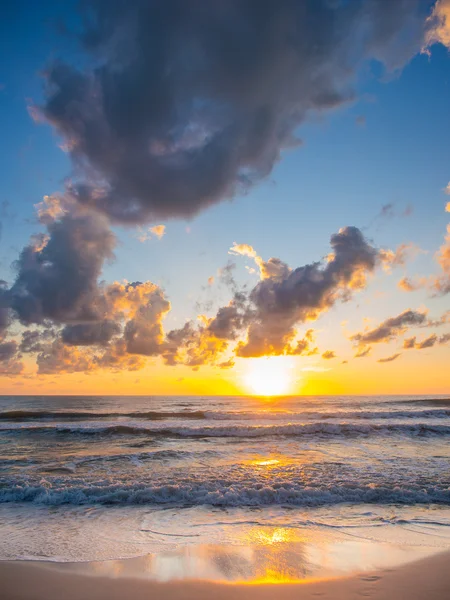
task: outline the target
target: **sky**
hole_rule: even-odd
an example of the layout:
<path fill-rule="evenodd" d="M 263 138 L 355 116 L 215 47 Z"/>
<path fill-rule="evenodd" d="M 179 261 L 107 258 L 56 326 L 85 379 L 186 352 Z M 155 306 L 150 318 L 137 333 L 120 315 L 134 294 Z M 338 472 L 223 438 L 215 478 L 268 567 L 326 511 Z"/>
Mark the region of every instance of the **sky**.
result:
<path fill-rule="evenodd" d="M 449 394 L 450 318 L 450 1 L 405 0 L 387 5 L 383 0 L 347 0 L 185 3 L 178 0 L 89 1 L 84 4 L 22 1 L 2 4 L 0 94 L 2 176 L 0 194 L 0 386 L 6 394 Z"/>

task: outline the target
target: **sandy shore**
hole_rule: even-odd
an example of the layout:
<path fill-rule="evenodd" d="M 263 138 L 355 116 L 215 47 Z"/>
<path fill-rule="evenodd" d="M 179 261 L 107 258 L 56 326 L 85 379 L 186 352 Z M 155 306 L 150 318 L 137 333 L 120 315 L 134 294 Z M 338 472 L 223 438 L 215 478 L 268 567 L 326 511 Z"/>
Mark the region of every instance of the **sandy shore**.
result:
<path fill-rule="evenodd" d="M 151 598 L 174 600 L 245 600 L 269 600 L 275 597 L 279 600 L 298 598 L 308 600 L 350 600 L 365 597 L 375 600 L 446 600 L 450 597 L 450 553 L 447 552 L 397 568 L 332 580 L 323 580 L 304 583 L 262 584 L 227 584 L 198 581 L 177 581 L 162 583 L 130 578 L 110 578 L 82 575 L 59 569 L 57 565 L 49 563 L 11 562 L 0 562 L 0 595 L 3 600 L 63 600 L 147 600 Z"/>

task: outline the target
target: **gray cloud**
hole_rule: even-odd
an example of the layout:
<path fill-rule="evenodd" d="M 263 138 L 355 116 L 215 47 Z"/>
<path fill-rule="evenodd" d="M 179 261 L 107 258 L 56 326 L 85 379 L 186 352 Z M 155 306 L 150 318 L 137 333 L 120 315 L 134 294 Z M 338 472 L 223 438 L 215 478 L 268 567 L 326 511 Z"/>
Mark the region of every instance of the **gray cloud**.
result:
<path fill-rule="evenodd" d="M 385 320 L 374 329 L 364 332 L 352 335 L 350 339 L 361 346 L 368 344 L 384 342 L 390 341 L 406 330 L 410 326 L 417 326 L 422 324 L 426 321 L 426 317 L 425 313 L 420 312 L 409 309 L 396 316 Z"/>
<path fill-rule="evenodd" d="M 8 361 L 13 358 L 16 353 L 17 349 L 17 342 L 13 341 L 6 342 L 0 343 L 0 362 L 4 362 Z"/>
<path fill-rule="evenodd" d="M 450 333 L 446 333 L 448 334 L 443 334 L 439 339 L 439 344 L 445 345 L 446 344 L 449 342 L 450 342 Z"/>
<path fill-rule="evenodd" d="M 433 333 L 419 342 L 416 341 L 416 337 L 406 338 L 403 343 L 403 347 L 406 349 L 417 349 L 419 350 L 434 347 L 436 344 L 443 345 L 447 344 L 450 340 L 450 333 L 444 334 L 438 337 L 437 335 Z"/>
<path fill-rule="evenodd" d="M 24 365 L 19 359 L 20 358 L 17 353 L 18 347 L 16 341 L 5 341 L 0 343 L 0 376 L 14 376 L 18 375 L 23 371 Z"/>
<path fill-rule="evenodd" d="M 92 59 L 92 69 L 81 70 L 58 61 L 47 68 L 46 102 L 39 112 L 64 138 L 80 178 L 70 188 L 81 203 L 93 205 L 117 222 L 139 223 L 169 217 L 186 217 L 246 189 L 269 174 L 283 151 L 298 143 L 295 130 L 313 113 L 336 108 L 354 98 L 351 86 L 363 61 L 376 58 L 392 70 L 404 65 L 422 46 L 426 16 L 418 0 L 344 2 L 284 0 L 257 3 L 252 0 L 230 0 L 226 2 L 186 2 L 182 0 L 143 0 L 107 2 L 92 0 L 87 5 L 84 33 L 80 36 Z"/>
<path fill-rule="evenodd" d="M 359 229 L 355 227 L 346 227 L 331 236 L 332 253 L 324 266 L 319 263 L 312 263 L 284 273 L 284 276 L 268 277 L 260 281 L 250 293 L 249 298 L 254 311 L 249 325 L 247 341 L 238 346 L 237 354 L 244 357 L 283 353 L 295 334 L 295 325 L 308 320 L 315 320 L 322 312 L 331 308 L 336 302 L 349 300 L 353 292 L 363 288 L 366 283 L 366 276 L 374 270 L 379 258 L 378 251 L 367 242 Z"/>
<path fill-rule="evenodd" d="M 376 362 L 382 363 L 386 363 L 391 362 L 395 360 L 400 356 L 401 356 L 401 353 L 396 353 L 390 356 L 378 359 L 378 361 Z"/>
<path fill-rule="evenodd" d="M 436 334 L 432 334 L 423 340 L 415 344 L 415 348 L 418 349 L 424 349 L 433 347 L 436 343 L 437 342 L 437 338 Z"/>
<path fill-rule="evenodd" d="M 108 344 L 114 336 L 120 333 L 121 329 L 118 323 L 111 320 L 106 319 L 102 321 L 90 323 L 81 323 L 65 326 L 62 332 L 62 340 L 65 344 L 82 346 L 99 345 L 103 346 Z"/>
<path fill-rule="evenodd" d="M 51 328 L 45 328 L 40 330 L 27 330 L 23 332 L 19 349 L 23 353 L 34 353 L 41 352 L 49 341 L 57 337 L 57 331 Z"/>
<path fill-rule="evenodd" d="M 8 303 L 23 324 L 42 323 L 47 319 L 58 323 L 94 320 L 99 318 L 95 303 L 98 287 L 98 280 L 105 260 L 113 257 L 115 238 L 105 218 L 94 212 L 65 213 L 61 219 L 48 224 L 48 235 L 35 236 L 29 245 L 23 249 L 16 263 L 17 277 L 11 289 L 6 292 Z"/>

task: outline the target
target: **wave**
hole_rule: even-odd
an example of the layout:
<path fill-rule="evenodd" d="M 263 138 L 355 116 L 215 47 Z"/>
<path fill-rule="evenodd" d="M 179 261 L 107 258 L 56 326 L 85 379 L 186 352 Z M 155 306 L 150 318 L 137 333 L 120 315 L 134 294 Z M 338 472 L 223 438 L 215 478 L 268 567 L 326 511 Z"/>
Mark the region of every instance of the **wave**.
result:
<path fill-rule="evenodd" d="M 0 425 L 0 431 L 22 433 L 48 433 L 94 435 L 143 435 L 190 438 L 212 438 L 225 437 L 252 438 L 280 436 L 290 437 L 310 435 L 338 436 L 381 435 L 394 434 L 416 436 L 450 436 L 450 425 L 446 425 L 426 423 L 385 423 L 381 424 L 369 423 L 335 423 L 313 422 L 313 423 L 269 425 L 241 425 L 219 426 L 190 427 L 182 426 L 159 427 L 143 424 L 111 424 L 103 426 L 91 426 L 87 423 L 79 424 L 68 424 L 58 423 L 37 425 L 29 424 Z"/>
<path fill-rule="evenodd" d="M 204 411 L 154 411 L 132 412 L 102 412 L 80 411 L 53 411 L 19 410 L 13 410 L 0 412 L 0 420 L 7 421 L 46 420 L 56 419 L 61 420 L 90 420 L 125 417 L 130 418 L 152 420 L 157 420 L 173 418 L 194 419 L 206 419 L 207 417 Z"/>
<path fill-rule="evenodd" d="M 277 410 L 261 412 L 239 411 L 204 411 L 200 410 L 164 411 L 107 412 L 76 411 L 13 410 L 0 412 L 0 421 L 42 421 L 57 420 L 62 421 L 87 420 L 105 420 L 113 418 L 124 418 L 156 421 L 168 419 L 207 420 L 275 420 L 280 417 L 329 420 L 333 419 L 350 420 L 363 420 L 376 419 L 380 420 L 395 419 L 441 419 L 450 417 L 450 409 L 428 409 L 426 410 L 391 411 L 351 411 L 347 412 L 289 411 L 281 411 Z"/>
<path fill-rule="evenodd" d="M 24 485 L 14 485 L 0 491 L 0 503 L 21 502 L 31 502 L 36 504 L 53 505 L 69 504 L 74 505 L 97 504 L 118 505 L 136 505 L 207 506 L 238 507 L 249 506 L 310 506 L 331 505 L 343 503 L 386 504 L 424 504 L 433 503 L 450 504 L 450 490 L 447 486 L 432 485 L 427 487 L 416 485 L 388 487 L 371 484 L 360 486 L 343 486 L 315 488 L 303 487 L 301 483 L 294 482 L 262 485 L 243 484 L 215 481 L 206 483 L 171 485 L 139 485 L 77 486 L 56 488 L 43 485 L 28 486 Z"/>

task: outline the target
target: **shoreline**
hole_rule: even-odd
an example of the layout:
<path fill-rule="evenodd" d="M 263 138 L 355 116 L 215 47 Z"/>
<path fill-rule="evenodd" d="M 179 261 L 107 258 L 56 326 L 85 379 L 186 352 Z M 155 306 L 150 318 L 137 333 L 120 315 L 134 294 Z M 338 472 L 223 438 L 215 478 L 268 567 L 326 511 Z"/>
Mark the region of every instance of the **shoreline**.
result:
<path fill-rule="evenodd" d="M 271 600 L 276 590 L 277 600 L 288 600 L 296 598 L 311 600 L 319 597 L 323 600 L 351 600 L 367 596 L 374 600 L 396 600 L 403 598 L 410 600 L 446 600 L 450 592 L 450 552 L 446 551 L 396 568 L 387 568 L 377 571 L 360 573 L 338 578 L 276 583 L 245 582 L 229 583 L 200 580 L 174 580 L 164 583 L 136 577 L 109 577 L 76 573 L 68 569 L 59 569 L 58 563 L 27 561 L 0 561 L 0 577 L 3 600 L 100 600 L 120 600 L 131 597 L 135 600 L 147 600 L 151 598 L 163 598 L 169 600 L 205 600 L 213 597 L 217 600 Z"/>

